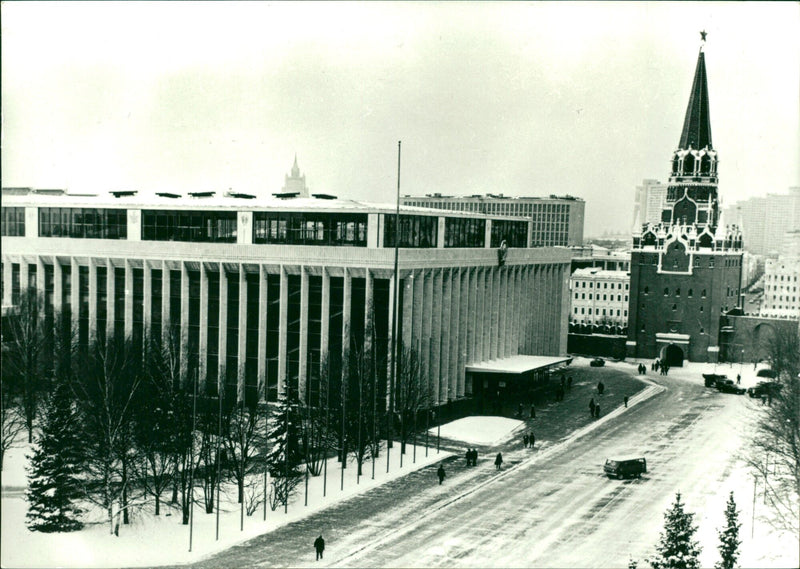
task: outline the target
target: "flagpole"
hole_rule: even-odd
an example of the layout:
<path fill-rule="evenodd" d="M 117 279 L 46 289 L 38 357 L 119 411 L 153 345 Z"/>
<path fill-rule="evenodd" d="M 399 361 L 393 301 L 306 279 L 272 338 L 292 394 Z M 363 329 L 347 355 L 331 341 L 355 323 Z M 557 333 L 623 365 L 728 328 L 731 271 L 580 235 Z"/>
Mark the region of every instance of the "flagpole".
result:
<path fill-rule="evenodd" d="M 221 473 L 220 450 L 222 427 L 222 391 L 218 389 L 218 428 L 216 450 L 217 473 L 216 482 L 217 501 L 216 508 L 216 540 L 219 541 L 220 503 L 220 483 Z"/>
<path fill-rule="evenodd" d="M 193 511 L 194 501 L 193 497 L 194 485 L 194 435 L 196 427 L 196 410 L 197 388 L 197 372 L 195 372 L 195 379 L 193 387 L 193 398 L 192 421 L 192 430 L 190 440 L 190 490 L 190 522 L 189 545 L 189 552 L 192 552 L 193 530 Z"/>
<path fill-rule="evenodd" d="M 399 220 L 400 198 L 401 148 L 401 141 L 398 141 L 398 153 L 396 207 L 394 222 L 394 259 L 392 313 L 392 355 L 390 375 L 390 386 L 389 407 L 387 415 L 388 421 L 387 444 L 387 473 L 389 472 L 390 462 L 390 450 L 392 446 L 393 428 L 393 417 L 395 397 L 395 387 L 397 363 L 397 318 L 398 296 L 398 272 L 399 250 Z"/>

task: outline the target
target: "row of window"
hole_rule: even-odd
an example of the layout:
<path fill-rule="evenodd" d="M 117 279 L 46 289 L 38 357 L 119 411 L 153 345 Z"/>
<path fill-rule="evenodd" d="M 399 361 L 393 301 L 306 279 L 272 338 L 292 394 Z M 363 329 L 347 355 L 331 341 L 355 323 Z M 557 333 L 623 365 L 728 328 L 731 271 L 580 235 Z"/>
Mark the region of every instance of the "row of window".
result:
<path fill-rule="evenodd" d="M 491 233 L 491 247 L 499 247 L 504 240 L 508 247 L 522 248 L 527 246 L 527 237 L 528 221 L 494 220 L 492 224 Z"/>
<path fill-rule="evenodd" d="M 602 301 L 614 301 L 614 296 L 612 293 L 611 295 L 603 294 Z M 580 294 L 580 299 L 586 299 L 586 293 L 576 293 L 574 298 L 579 300 L 579 294 Z M 617 294 L 616 301 L 622 301 L 623 297 L 621 294 Z M 588 299 L 593 301 L 593 294 L 589 293 Z M 624 295 L 624 302 L 628 302 L 628 295 Z M 600 301 L 600 295 L 599 292 L 596 296 L 596 300 Z M 610 296 L 610 298 L 606 297 Z"/>
<path fill-rule="evenodd" d="M 433 216 L 399 215 L 399 228 L 395 224 L 395 216 L 386 215 L 385 219 L 384 232 L 384 248 L 395 247 L 395 235 L 397 231 L 399 247 L 410 248 L 436 248 L 438 241 L 438 218 Z"/>
<path fill-rule="evenodd" d="M 676 287 L 674 295 L 677 297 L 681 297 L 681 289 Z M 689 288 L 687 292 L 687 297 L 692 298 L 693 296 L 693 289 Z M 702 299 L 706 297 L 706 289 L 702 289 L 701 295 Z M 669 296 L 669 288 L 664 288 L 664 296 Z M 645 295 L 649 294 L 649 287 L 645 285 L 644 292 Z"/>
<path fill-rule="evenodd" d="M 298 212 L 256 212 L 253 216 L 253 243 L 259 244 L 276 243 L 307 245 L 356 246 L 365 247 L 367 243 L 367 214 L 302 213 Z"/>
<path fill-rule="evenodd" d="M 25 210 L 21 207 L 2 207 L 2 220 L 0 224 L 0 228 L 2 228 L 2 236 L 25 236 Z"/>
<path fill-rule="evenodd" d="M 588 282 L 588 288 L 593 288 L 593 281 L 580 281 L 575 281 L 575 288 L 587 288 L 587 282 Z M 604 290 L 609 288 L 614 289 L 615 287 L 615 283 L 602 282 Z M 616 289 L 622 289 L 623 283 L 619 282 L 616 285 Z M 629 283 L 625 283 L 624 288 L 626 291 L 629 290 Z M 600 289 L 600 283 L 598 282 L 597 288 Z M 609 287 L 608 285 L 612 285 Z"/>
<path fill-rule="evenodd" d="M 785 275 L 769 274 L 765 274 L 765 279 L 767 280 L 784 281 L 784 276 L 786 277 L 785 281 L 792 282 L 797 282 L 799 276 L 795 275 Z M 777 278 L 780 276 L 780 279 Z"/>
<path fill-rule="evenodd" d="M 176 210 L 142 210 L 142 240 L 235 243 L 237 239 L 237 213 L 233 211 L 198 211 Z"/>
<path fill-rule="evenodd" d="M 614 309 L 608 309 L 608 313 L 606 308 L 600 309 L 598 308 L 594 313 L 599 316 L 602 309 L 602 316 L 610 315 L 608 316 L 614 316 Z M 587 309 L 584 307 L 580 307 L 580 314 L 585 314 L 592 315 L 592 309 L 591 307 Z M 627 309 L 622 309 L 622 316 L 627 318 L 628 314 Z M 616 316 L 621 316 L 621 309 L 616 309 Z M 578 307 L 574 307 L 574 314 L 578 314 Z"/>
<path fill-rule="evenodd" d="M 39 237 L 48 237 L 91 238 L 104 239 L 127 239 L 127 209 L 72 208 L 52 208 L 40 207 L 38 211 L 39 215 Z"/>
<path fill-rule="evenodd" d="M 447 217 L 445 220 L 445 247 L 466 248 L 470 247 L 481 248 L 485 246 L 485 228 L 486 224 L 484 219 L 464 218 L 455 218 Z"/>

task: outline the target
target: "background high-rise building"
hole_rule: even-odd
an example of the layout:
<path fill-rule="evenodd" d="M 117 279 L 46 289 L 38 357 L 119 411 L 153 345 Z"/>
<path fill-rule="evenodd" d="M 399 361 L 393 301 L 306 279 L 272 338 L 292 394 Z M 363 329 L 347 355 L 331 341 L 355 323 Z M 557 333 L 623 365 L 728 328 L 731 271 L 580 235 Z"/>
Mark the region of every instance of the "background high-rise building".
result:
<path fill-rule="evenodd" d="M 636 188 L 634 207 L 634 229 L 638 228 L 647 223 L 657 223 L 661 221 L 661 215 L 666 199 L 668 185 L 654 179 L 644 179 L 641 185 Z"/>
<path fill-rule="evenodd" d="M 780 255 L 782 247 L 785 231 L 800 230 L 800 187 L 791 187 L 787 193 L 771 193 L 763 197 L 755 197 L 734 203 L 724 209 L 726 222 L 735 223 L 741 227 L 743 236 L 744 248 L 751 253 L 762 255 Z"/>
<path fill-rule="evenodd" d="M 490 215 L 502 215 L 526 217 L 533 219 L 529 247 L 572 246 L 583 245 L 585 203 L 583 199 L 571 196 L 527 197 L 520 196 L 516 197 L 494 194 L 465 196 L 444 196 L 439 193 L 425 196 L 402 196 L 401 201 L 402 205 L 450 210 L 478 212 Z"/>

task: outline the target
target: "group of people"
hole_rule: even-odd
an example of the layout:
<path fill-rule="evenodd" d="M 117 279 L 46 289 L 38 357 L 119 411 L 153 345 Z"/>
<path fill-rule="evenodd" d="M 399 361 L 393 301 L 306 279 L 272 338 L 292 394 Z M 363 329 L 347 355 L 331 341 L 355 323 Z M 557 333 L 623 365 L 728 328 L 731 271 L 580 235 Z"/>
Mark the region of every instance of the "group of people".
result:
<path fill-rule="evenodd" d="M 646 366 L 642 363 L 641 362 L 638 366 L 638 374 L 642 375 L 646 375 Z"/>
<path fill-rule="evenodd" d="M 466 462 L 466 466 L 476 466 L 478 458 L 478 453 L 477 449 L 468 449 L 465 454 Z"/>
<path fill-rule="evenodd" d="M 667 363 L 659 361 L 661 359 L 656 359 L 651 366 L 652 371 L 660 371 L 660 374 L 665 376 L 668 375 L 669 367 Z"/>
<path fill-rule="evenodd" d="M 535 436 L 532 432 L 530 433 L 525 433 L 523 437 L 523 444 L 524 448 L 529 448 L 527 447 L 533 448 L 535 444 Z"/>

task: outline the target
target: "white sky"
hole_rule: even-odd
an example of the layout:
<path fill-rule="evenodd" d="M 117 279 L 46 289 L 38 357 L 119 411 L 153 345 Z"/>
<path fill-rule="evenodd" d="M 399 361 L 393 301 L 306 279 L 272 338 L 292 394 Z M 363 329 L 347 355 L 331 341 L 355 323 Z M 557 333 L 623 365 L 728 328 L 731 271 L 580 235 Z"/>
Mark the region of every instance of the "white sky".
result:
<path fill-rule="evenodd" d="M 397 183 L 397 141 L 402 139 L 401 193 L 548 195 L 569 193 L 586 199 L 586 235 L 631 228 L 635 186 L 644 178 L 667 179 L 670 154 L 678 144 L 703 28 L 709 32 L 706 49 L 713 142 L 720 155 L 720 193 L 725 203 L 800 185 L 800 3 L 679 3 L 367 2 L 359 3 L 7 2 L 2 4 L 2 169 L 4 186 L 67 187 L 70 191 L 128 189 L 279 191 L 295 155 L 312 191 L 371 201 L 393 201 Z"/>

